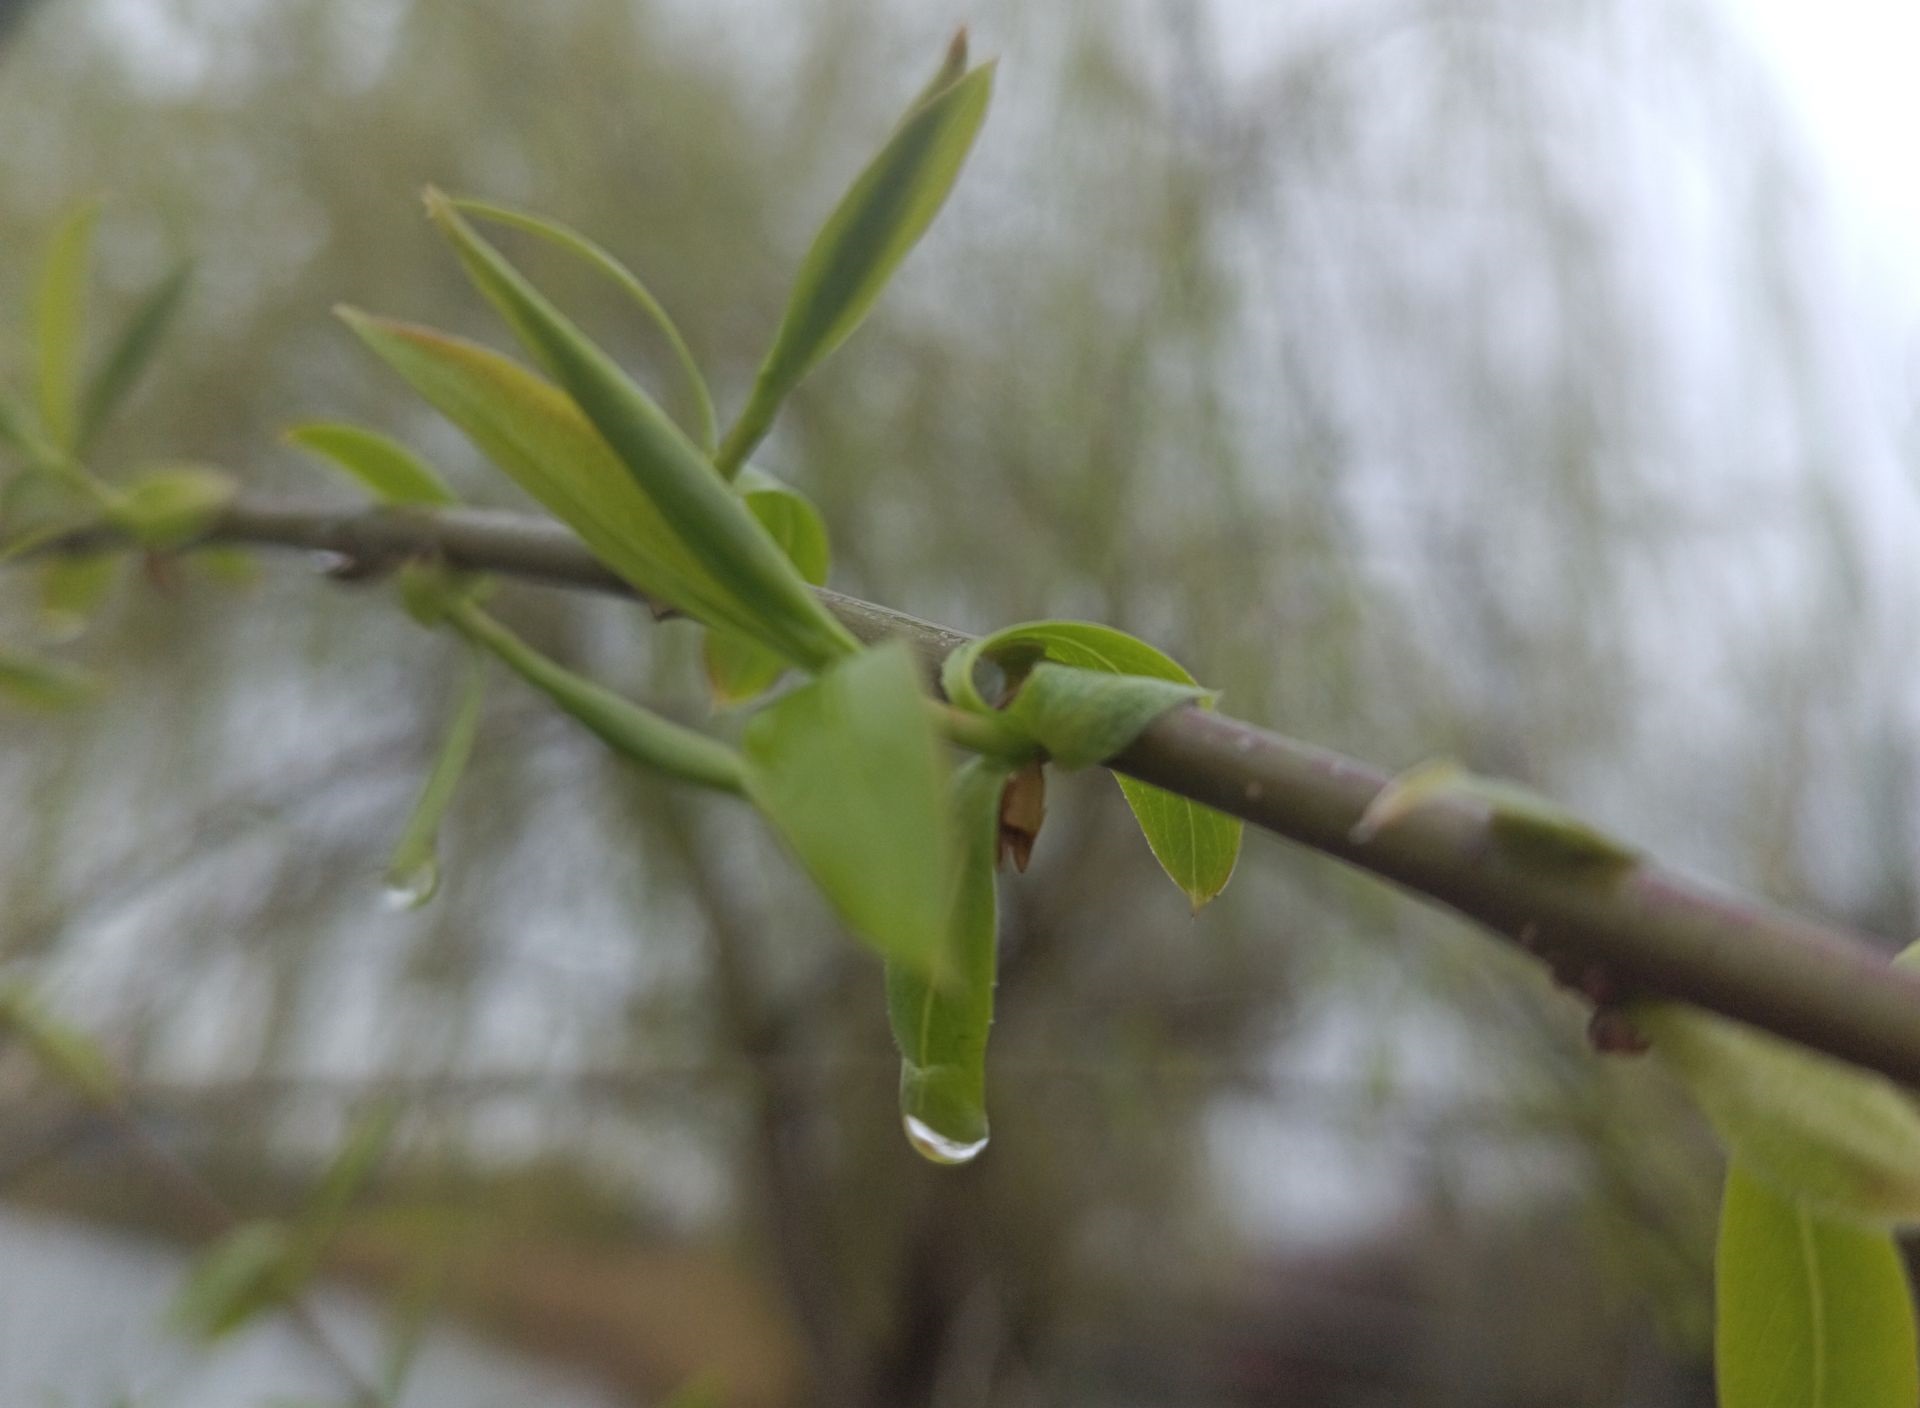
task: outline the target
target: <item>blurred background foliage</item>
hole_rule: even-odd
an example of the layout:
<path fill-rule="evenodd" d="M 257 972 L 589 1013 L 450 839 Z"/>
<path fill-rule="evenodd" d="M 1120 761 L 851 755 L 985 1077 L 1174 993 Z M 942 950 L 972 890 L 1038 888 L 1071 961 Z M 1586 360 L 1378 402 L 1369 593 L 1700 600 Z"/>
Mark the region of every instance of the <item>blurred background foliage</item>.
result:
<path fill-rule="evenodd" d="M 351 502 L 278 439 L 297 420 L 351 417 L 409 439 L 477 503 L 526 506 L 327 316 L 336 300 L 502 340 L 417 212 L 423 183 L 533 206 L 598 237 L 641 272 L 684 327 L 726 413 L 742 399 L 809 234 L 963 17 L 1001 65 L 995 111 L 955 198 L 866 327 L 792 402 L 760 460 L 816 497 L 834 530 L 837 587 L 968 629 L 1051 615 L 1104 619 L 1169 648 L 1242 715 L 1394 767 L 1440 752 L 1533 783 L 1686 866 L 1895 935 L 1913 933 L 1914 693 L 1905 674 L 1913 504 L 1885 448 L 1909 411 L 1874 394 L 1889 363 L 1854 323 L 1832 231 L 1769 88 L 1715 7 L 1686 0 L 980 1 L 969 13 L 856 0 L 45 0 L 0 11 L 0 296 L 20 329 L 43 239 L 76 197 L 106 195 L 98 308 L 121 311 L 184 251 L 199 259 L 185 324 L 97 467 L 188 457 L 232 467 L 257 495 Z M 370 1095 L 400 1100 L 399 1138 L 351 1219 L 332 1270 L 381 1296 L 425 1285 L 444 1314 L 577 1371 L 577 1402 L 651 1402 L 707 1368 L 735 1404 L 1701 1404 L 1715 1156 L 1657 1073 L 1587 1055 L 1579 1008 L 1518 961 L 1374 884 L 1253 837 L 1233 888 L 1197 918 L 1163 882 L 1103 777 L 1058 780 L 1032 872 L 1007 884 L 990 1153 L 964 1171 L 923 1167 L 899 1137 L 878 977 L 750 818 L 635 777 L 509 681 L 498 682 L 447 840 L 444 893 L 414 913 L 383 908 L 378 877 L 458 688 L 459 652 L 394 611 L 390 594 L 271 559 L 243 589 L 155 561 L 70 650 L 115 685 L 86 713 L 0 718 L 0 956 L 132 1073 L 139 1118 L 249 1214 L 286 1207 Z M 177 1239 L 188 1225 L 97 1125 L 14 1050 L 0 1055 L 0 1177 L 15 1206 Z M 688 718 L 703 708 L 691 636 L 618 604 L 515 586 L 500 610 L 553 654 Z M 671 390 L 665 350 L 589 274 L 527 248 L 528 267 L 634 368 Z M 167 1403 L 135 1362 L 62 1365 L 4 1390 Z M 0 596 L 0 638 L 35 637 L 30 577 Z M 269 1355 L 229 1401 L 267 1399 L 289 1367 Z"/>

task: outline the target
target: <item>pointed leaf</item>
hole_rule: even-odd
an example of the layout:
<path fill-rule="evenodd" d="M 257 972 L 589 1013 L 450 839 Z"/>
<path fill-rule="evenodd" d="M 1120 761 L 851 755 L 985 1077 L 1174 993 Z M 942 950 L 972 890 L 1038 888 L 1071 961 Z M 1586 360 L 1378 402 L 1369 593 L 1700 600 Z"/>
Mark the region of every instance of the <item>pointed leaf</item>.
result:
<path fill-rule="evenodd" d="M 594 554 L 646 596 L 703 621 L 764 639 L 756 613 L 689 553 L 655 505 L 570 400 L 554 386 L 492 350 L 433 331 L 341 310 L 342 319 L 378 354 L 524 490 L 577 533 Z"/>
<path fill-rule="evenodd" d="M 77 447 L 76 384 L 84 330 L 88 268 L 98 211 L 97 203 L 89 202 L 74 209 L 57 228 L 41 270 L 35 310 L 41 419 L 56 448 L 69 453 Z"/>
<path fill-rule="evenodd" d="M 293 1289 L 293 1240 L 284 1225 L 265 1220 L 240 1223 L 206 1248 L 195 1260 L 169 1311 L 169 1319 L 184 1333 L 203 1342 L 214 1341 L 238 1329 L 283 1302 Z"/>
<path fill-rule="evenodd" d="M 1821 1215 L 1886 1226 L 1920 1221 L 1920 1113 L 1910 1092 L 1883 1077 L 1708 1012 L 1675 1003 L 1646 1002 L 1630 1008 L 1632 1024 L 1651 1041 L 1653 1051 L 1684 1084 L 1736 1161 L 1784 1194 L 1796 1197 Z"/>
<path fill-rule="evenodd" d="M 393 505 L 452 506 L 459 500 L 435 469 L 400 442 L 381 433 L 348 424 L 316 423 L 296 427 L 286 433 L 286 441 L 342 468 L 380 502 Z"/>
<path fill-rule="evenodd" d="M 439 883 L 438 839 L 444 816 L 470 759 L 477 735 L 485 692 L 484 658 L 476 652 L 460 689 L 457 705 L 427 778 L 388 865 L 386 879 L 388 890 L 411 908 L 422 905 L 436 893 Z"/>
<path fill-rule="evenodd" d="M 88 384 L 81 406 L 76 448 L 84 450 L 130 394 L 157 351 L 184 300 L 192 276 L 192 261 L 182 262 L 156 285 L 136 308 Z"/>
<path fill-rule="evenodd" d="M 917 100 L 881 151 L 856 180 L 817 235 L 798 272 L 785 314 L 740 418 L 728 434 L 716 459 L 721 471 L 731 477 L 765 435 L 781 403 L 793 388 L 858 326 L 945 201 L 985 117 L 994 73 L 990 63 Z"/>
<path fill-rule="evenodd" d="M 622 755 L 638 763 L 700 786 L 735 792 L 744 788 L 740 755 L 714 739 L 659 716 L 570 671 L 532 649 L 500 623 L 468 602 L 452 606 L 447 619 L 472 641 L 486 649 Z"/>
<path fill-rule="evenodd" d="M 956 705 L 977 712 L 993 708 L 981 692 L 977 676 L 983 661 L 998 666 L 1009 681 L 1017 682 L 1043 660 L 1084 670 L 1147 677 L 1197 689 L 1193 676 L 1164 653 L 1116 629 L 1092 623 L 1057 621 L 1022 624 L 994 633 L 952 653 L 942 671 L 942 687 Z M 1237 861 L 1243 829 L 1239 820 L 1128 777 L 1118 777 L 1119 784 L 1156 858 L 1197 909 L 1215 897 L 1225 886 Z"/>
<path fill-rule="evenodd" d="M 107 513 L 111 521 L 147 548 L 167 550 L 183 547 L 205 535 L 237 494 L 237 484 L 227 473 L 205 466 L 189 465 L 147 472 L 134 480 L 118 495 Z"/>
<path fill-rule="evenodd" d="M 854 933 L 887 958 L 927 974 L 939 971 L 946 947 L 947 903 L 953 860 L 945 796 L 945 761 L 907 648 L 893 642 L 855 655 L 765 708 L 750 721 L 745 736 L 750 794 Z"/>
<path fill-rule="evenodd" d="M 76 666 L 0 651 L 0 701 L 40 710 L 59 711 L 88 702 L 100 691 L 100 680 L 93 673 Z"/>
<path fill-rule="evenodd" d="M 830 567 L 830 551 L 825 524 L 814 505 L 804 495 L 748 466 L 736 483 L 748 506 L 809 584 L 824 585 Z M 787 663 L 773 652 L 737 634 L 710 630 L 703 641 L 703 659 L 716 702 L 724 709 L 751 700 L 773 685 L 787 669 Z"/>
<path fill-rule="evenodd" d="M 384 1157 L 398 1125 L 399 1107 L 392 1099 L 380 1100 L 364 1110 L 350 1125 L 340 1145 L 305 1204 L 293 1229 L 307 1259 L 316 1259 L 337 1232 L 352 1201 L 360 1194 Z"/>
<path fill-rule="evenodd" d="M 635 302 L 667 342 L 685 381 L 695 417 L 690 432 L 704 453 L 712 454 L 718 438 L 714 407 L 704 378 L 675 322 L 642 281 L 630 269 L 602 246 L 560 223 L 520 209 L 476 200 L 458 199 L 451 203 L 463 213 L 514 227 L 537 236 L 575 256 L 612 281 Z"/>
<path fill-rule="evenodd" d="M 438 194 L 429 192 L 429 210 L 458 253 L 470 277 L 593 424 L 694 559 L 750 609 L 758 628 L 753 634 L 811 671 L 858 649 L 858 643 L 821 604 L 757 519 L 714 472 L 708 460 L 621 369 L 543 297 Z"/>
<path fill-rule="evenodd" d="M 1716 1260 L 1715 1356 L 1720 1408 L 1911 1408 L 1920 1398 L 1920 1369 L 1916 1368 L 1914 1308 L 1905 1269 L 1893 1239 L 1887 1234 L 1824 1219 L 1734 1164 L 1728 1172 Z"/>
<path fill-rule="evenodd" d="M 950 811 L 960 853 L 947 904 L 947 958 L 942 979 L 936 981 L 920 966 L 889 962 L 886 973 L 889 1019 L 902 1056 L 901 1111 L 909 1141 L 923 1156 L 940 1163 L 966 1163 L 982 1149 L 990 1133 L 985 1103 L 985 1058 L 992 1017 L 997 955 L 997 917 L 995 879 L 1001 795 L 1012 772 L 1004 761 L 975 757 L 957 768 L 950 788 Z"/>
<path fill-rule="evenodd" d="M 91 1037 L 52 1014 L 31 990 L 17 983 L 0 987 L 0 1028 L 25 1043 L 44 1072 L 83 1098 L 99 1105 L 117 1104 L 121 1094 L 120 1079 L 107 1055 Z"/>

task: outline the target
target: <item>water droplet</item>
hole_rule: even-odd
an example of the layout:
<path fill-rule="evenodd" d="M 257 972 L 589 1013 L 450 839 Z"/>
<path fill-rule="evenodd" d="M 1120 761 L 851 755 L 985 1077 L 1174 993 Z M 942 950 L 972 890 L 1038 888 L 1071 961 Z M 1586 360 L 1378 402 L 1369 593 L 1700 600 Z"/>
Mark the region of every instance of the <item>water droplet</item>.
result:
<path fill-rule="evenodd" d="M 430 901 L 439 888 L 440 872 L 437 858 L 430 854 L 419 863 L 406 871 L 390 870 L 385 879 L 384 898 L 388 908 L 397 911 L 418 909 Z"/>
<path fill-rule="evenodd" d="M 984 1136 L 972 1142 L 959 1141 L 942 1134 L 913 1115 L 904 1115 L 903 1122 L 907 1139 L 918 1154 L 932 1162 L 944 1165 L 958 1165 L 970 1162 L 988 1146 L 988 1137 Z"/>

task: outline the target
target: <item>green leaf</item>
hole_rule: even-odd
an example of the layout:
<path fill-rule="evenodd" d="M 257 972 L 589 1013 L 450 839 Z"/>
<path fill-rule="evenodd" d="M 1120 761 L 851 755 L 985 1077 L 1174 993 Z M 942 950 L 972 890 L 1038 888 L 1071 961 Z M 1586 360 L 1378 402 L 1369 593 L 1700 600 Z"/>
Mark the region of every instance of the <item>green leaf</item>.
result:
<path fill-rule="evenodd" d="M 44 469 L 58 461 L 59 455 L 46 442 L 40 430 L 33 423 L 32 411 L 0 388 L 0 445 L 11 449 L 31 466 Z"/>
<path fill-rule="evenodd" d="M 417 908 L 432 898 L 439 886 L 438 838 L 444 816 L 470 759 L 477 735 L 485 692 L 485 658 L 476 652 L 463 682 L 454 713 L 421 792 L 390 859 L 386 874 L 387 892 L 407 908 Z"/>
<path fill-rule="evenodd" d="M 749 632 L 803 667 L 814 670 L 858 650 L 858 643 L 821 604 L 775 542 L 729 486 L 714 474 L 710 462 L 630 379 L 463 220 L 439 193 L 429 192 L 428 208 L 458 253 L 471 279 L 584 413 L 656 507 L 686 550 L 748 608 L 758 629 Z"/>
<path fill-rule="evenodd" d="M 748 465 L 736 483 L 746 503 L 809 584 L 824 585 L 830 568 L 830 549 L 825 524 L 810 499 Z M 779 656 L 747 638 L 724 631 L 709 631 L 703 643 L 704 666 L 717 703 L 725 709 L 758 697 L 778 680 L 788 666 Z"/>
<path fill-rule="evenodd" d="M 1920 1398 L 1913 1302 L 1899 1250 L 1890 1235 L 1824 1219 L 1735 1164 L 1728 1171 L 1717 1252 L 1715 1357 L 1719 1408 L 1911 1408 Z"/>
<path fill-rule="evenodd" d="M 946 949 L 948 893 L 954 860 L 944 792 L 947 768 L 911 657 L 903 645 L 891 642 L 844 660 L 757 713 L 746 728 L 749 793 L 854 933 L 886 958 L 924 973 L 940 974 Z"/>
<path fill-rule="evenodd" d="M 107 1055 L 91 1037 L 54 1016 L 31 990 L 20 984 L 0 985 L 0 1027 L 25 1043 L 45 1073 L 85 1099 L 99 1105 L 113 1105 L 119 1102 L 121 1091 L 119 1077 Z"/>
<path fill-rule="evenodd" d="M 57 554 L 41 566 L 39 580 L 42 631 L 52 640 L 66 641 L 77 637 L 96 613 L 117 580 L 125 559 L 118 553 L 72 554 Z"/>
<path fill-rule="evenodd" d="M 184 261 L 159 282 L 136 308 L 88 384 L 81 403 L 76 448 L 83 451 L 134 389 L 159 347 L 184 300 L 192 275 L 192 261 Z"/>
<path fill-rule="evenodd" d="M 238 486 L 231 476 L 207 466 L 188 465 L 148 472 L 133 480 L 114 500 L 108 511 L 108 519 L 144 546 L 156 550 L 178 549 L 205 535 L 235 497 Z"/>
<path fill-rule="evenodd" d="M 88 702 L 100 691 L 100 681 L 95 674 L 76 666 L 0 651 L 0 700 L 36 710 L 59 711 Z"/>
<path fill-rule="evenodd" d="M 1909 1091 L 1885 1078 L 1711 1013 L 1672 1002 L 1645 1002 L 1630 1007 L 1632 1024 L 1650 1040 L 1654 1053 L 1682 1081 L 1736 1161 L 1786 1195 L 1799 1199 L 1821 1215 L 1886 1226 L 1920 1221 L 1920 1113 Z"/>
<path fill-rule="evenodd" d="M 1372 800 L 1350 834 L 1355 843 L 1366 843 L 1433 800 L 1450 799 L 1486 807 L 1489 828 L 1497 841 L 1526 860 L 1546 865 L 1604 871 L 1620 870 L 1637 862 L 1640 854 L 1549 799 L 1517 784 L 1472 774 L 1450 758 L 1425 760 L 1390 780 Z"/>
<path fill-rule="evenodd" d="M 957 706 L 978 713 L 994 711 L 981 692 L 977 676 L 983 661 L 996 665 L 1011 684 L 1022 680 L 1043 660 L 1081 670 L 1166 681 L 1197 690 L 1193 676 L 1164 653 L 1116 629 L 1094 623 L 1048 621 L 1012 626 L 960 648 L 950 656 L 941 674 L 944 691 Z M 1116 778 L 1156 858 L 1197 910 L 1225 888 L 1238 857 L 1243 829 L 1239 820 L 1133 779 Z M 1105 718 L 1109 725 L 1134 721 L 1151 701 L 1144 693 L 1133 697 L 1127 709 L 1115 707 Z M 1034 707 L 1036 714 L 1051 695 L 1044 694 Z M 1047 688 L 1065 690 L 1069 680 Z"/>
<path fill-rule="evenodd" d="M 450 506 L 460 502 L 438 472 L 406 446 L 384 434 L 349 424 L 316 423 L 296 427 L 285 434 L 287 442 L 326 460 L 346 471 L 379 502 L 392 505 Z"/>
<path fill-rule="evenodd" d="M 823 226 L 802 263 L 782 321 L 756 379 L 747 406 L 721 446 L 715 463 L 729 478 L 743 464 L 769 428 L 782 401 L 813 368 L 843 342 L 866 316 L 888 281 L 945 202 L 984 119 L 991 91 L 993 65 L 987 64 L 918 99 L 877 156 L 858 177 Z"/>
<path fill-rule="evenodd" d="M 701 733 L 669 721 L 568 670 L 532 649 L 504 626 L 470 603 L 458 603 L 449 610 L 448 620 L 469 639 L 488 650 L 624 757 L 691 783 L 737 793 L 745 788 L 741 758 L 732 749 Z"/>
<path fill-rule="evenodd" d="M 690 350 L 674 321 L 644 283 L 623 263 L 597 243 L 558 222 L 516 208 L 472 199 L 453 199 L 453 207 L 469 215 L 507 225 L 535 235 L 568 252 L 612 281 L 635 302 L 664 338 L 680 368 L 694 412 L 694 423 L 690 430 L 703 452 L 711 455 L 718 442 L 714 408 L 706 382 Z"/>
<path fill-rule="evenodd" d="M 1043 661 L 1032 666 L 1003 712 L 1048 753 L 1050 760 L 1065 770 L 1074 770 L 1093 765 L 1122 751 L 1155 719 L 1178 706 L 1212 698 L 1209 692 L 1196 685 L 1136 675 L 1116 675 Z"/>
<path fill-rule="evenodd" d="M 196 1258 L 170 1309 L 169 1318 L 180 1331 L 200 1341 L 211 1342 L 229 1334 L 282 1303 L 295 1287 L 295 1242 L 288 1230 L 279 1223 L 263 1220 L 240 1223 L 211 1244 Z"/>
<path fill-rule="evenodd" d="M 497 352 L 439 333 L 341 309 L 341 317 L 378 354 L 524 490 L 577 533 L 593 553 L 647 597 L 681 610 L 701 621 L 764 639 L 756 613 L 688 552 L 656 506 L 563 392 Z"/>
<path fill-rule="evenodd" d="M 934 980 L 923 966 L 889 962 L 886 975 L 889 1018 L 902 1058 L 900 1099 L 903 1122 L 910 1144 L 925 1157 L 940 1163 L 965 1163 L 980 1152 L 990 1134 L 985 1102 L 985 1059 L 992 1018 L 997 956 L 997 912 L 995 886 L 1001 796 L 1012 771 L 1004 761 L 973 757 L 956 769 L 950 791 L 950 813 L 960 852 L 947 904 L 947 958 L 942 979 Z"/>
<path fill-rule="evenodd" d="M 293 1230 L 302 1252 L 301 1260 L 315 1263 L 338 1231 L 353 1200 L 362 1191 L 384 1157 L 398 1123 L 399 1107 L 392 1099 L 382 1099 L 368 1107 L 352 1122 L 341 1144 L 302 1209 Z"/>
<path fill-rule="evenodd" d="M 99 212 L 97 203 L 88 202 L 72 210 L 57 227 L 41 270 L 35 309 L 41 419 L 57 450 L 70 453 L 77 447 L 76 385 L 84 328 L 88 271 L 93 235 Z"/>

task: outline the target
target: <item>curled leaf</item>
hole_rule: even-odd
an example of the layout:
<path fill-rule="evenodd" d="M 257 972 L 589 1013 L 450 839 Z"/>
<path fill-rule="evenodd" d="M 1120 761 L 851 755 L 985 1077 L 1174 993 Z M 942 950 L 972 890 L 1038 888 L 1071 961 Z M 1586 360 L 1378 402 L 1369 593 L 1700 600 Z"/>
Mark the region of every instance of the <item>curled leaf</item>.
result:
<path fill-rule="evenodd" d="M 1114 755 L 1160 714 L 1189 700 L 1205 705 L 1211 698 L 1184 668 L 1160 651 L 1112 627 L 1083 622 L 1045 621 L 1013 626 L 953 651 L 942 669 L 942 687 L 956 706 L 978 713 L 1006 704 L 1000 715 L 1030 729 L 1045 728 L 1051 741 L 1043 745 L 1079 765 Z M 1237 860 L 1243 829 L 1239 820 L 1131 778 L 1118 777 L 1119 784 L 1156 858 L 1197 910 L 1225 887 Z M 1019 703 L 1043 661 L 1094 674 L 1139 678 L 1099 691 L 1084 675 L 1043 673 L 1041 690 L 1024 706 Z M 988 666 L 997 669 L 1005 685 L 991 704 L 983 693 L 979 676 Z"/>
<path fill-rule="evenodd" d="M 459 501 L 436 470 L 399 441 L 378 432 L 347 424 L 315 423 L 294 428 L 285 434 L 287 442 L 330 462 L 348 473 L 379 502 L 394 505 L 451 506 Z"/>
<path fill-rule="evenodd" d="M 755 628 L 751 633 L 798 664 L 814 671 L 859 649 L 856 641 L 813 595 L 803 578 L 746 506 L 714 472 L 708 460 L 616 364 L 528 282 L 436 192 L 428 192 L 428 210 L 455 249 L 474 284 L 493 303 L 535 357 L 553 375 L 619 459 L 687 551 L 748 610 Z"/>
<path fill-rule="evenodd" d="M 885 958 L 922 973 L 937 973 L 944 962 L 953 856 L 944 790 L 947 769 L 911 657 L 902 644 L 890 643 L 852 656 L 764 708 L 749 721 L 745 736 L 749 794 L 851 929 Z"/>
<path fill-rule="evenodd" d="M 845 194 L 816 237 L 799 269 L 780 328 L 759 370 L 747 405 L 724 441 L 715 460 L 722 473 L 731 478 L 767 432 L 782 401 L 801 380 L 857 327 L 946 200 L 984 119 L 991 91 L 992 64 L 949 79 L 956 58 L 965 64 L 964 40 L 948 53 L 932 87 L 920 94 L 881 150 Z"/>
<path fill-rule="evenodd" d="M 1005 762 L 975 757 L 959 766 L 950 783 L 949 810 L 959 850 L 946 899 L 946 960 L 937 979 L 921 965 L 889 962 L 886 975 L 889 1018 L 902 1056 L 901 1111 L 909 1142 L 923 1156 L 940 1163 L 966 1163 L 983 1149 L 990 1133 L 985 1100 L 985 1059 L 992 1020 L 997 954 L 996 857 L 1003 792 L 1010 776 Z"/>
<path fill-rule="evenodd" d="M 389 892 L 411 909 L 431 899 L 439 885 L 438 837 L 446 811 L 468 764 L 478 732 L 485 689 L 484 658 L 476 651 L 459 692 L 457 704 L 425 783 L 389 861 L 385 878 Z"/>
<path fill-rule="evenodd" d="M 608 278 L 634 302 L 667 342 L 685 381 L 694 416 L 691 432 L 701 449 L 710 455 L 716 447 L 717 429 L 713 404 L 704 378 L 682 334 L 662 304 L 630 269 L 602 246 L 557 221 L 512 207 L 470 199 L 453 199 L 453 207 L 468 215 L 506 225 L 537 236 L 574 256 Z"/>
<path fill-rule="evenodd" d="M 537 652 L 493 618 L 469 602 L 452 605 L 447 618 L 461 633 L 493 654 L 623 756 L 648 767 L 701 786 L 738 793 L 744 786 L 740 756 L 731 749 L 707 736 L 666 719 L 561 666 Z"/>

